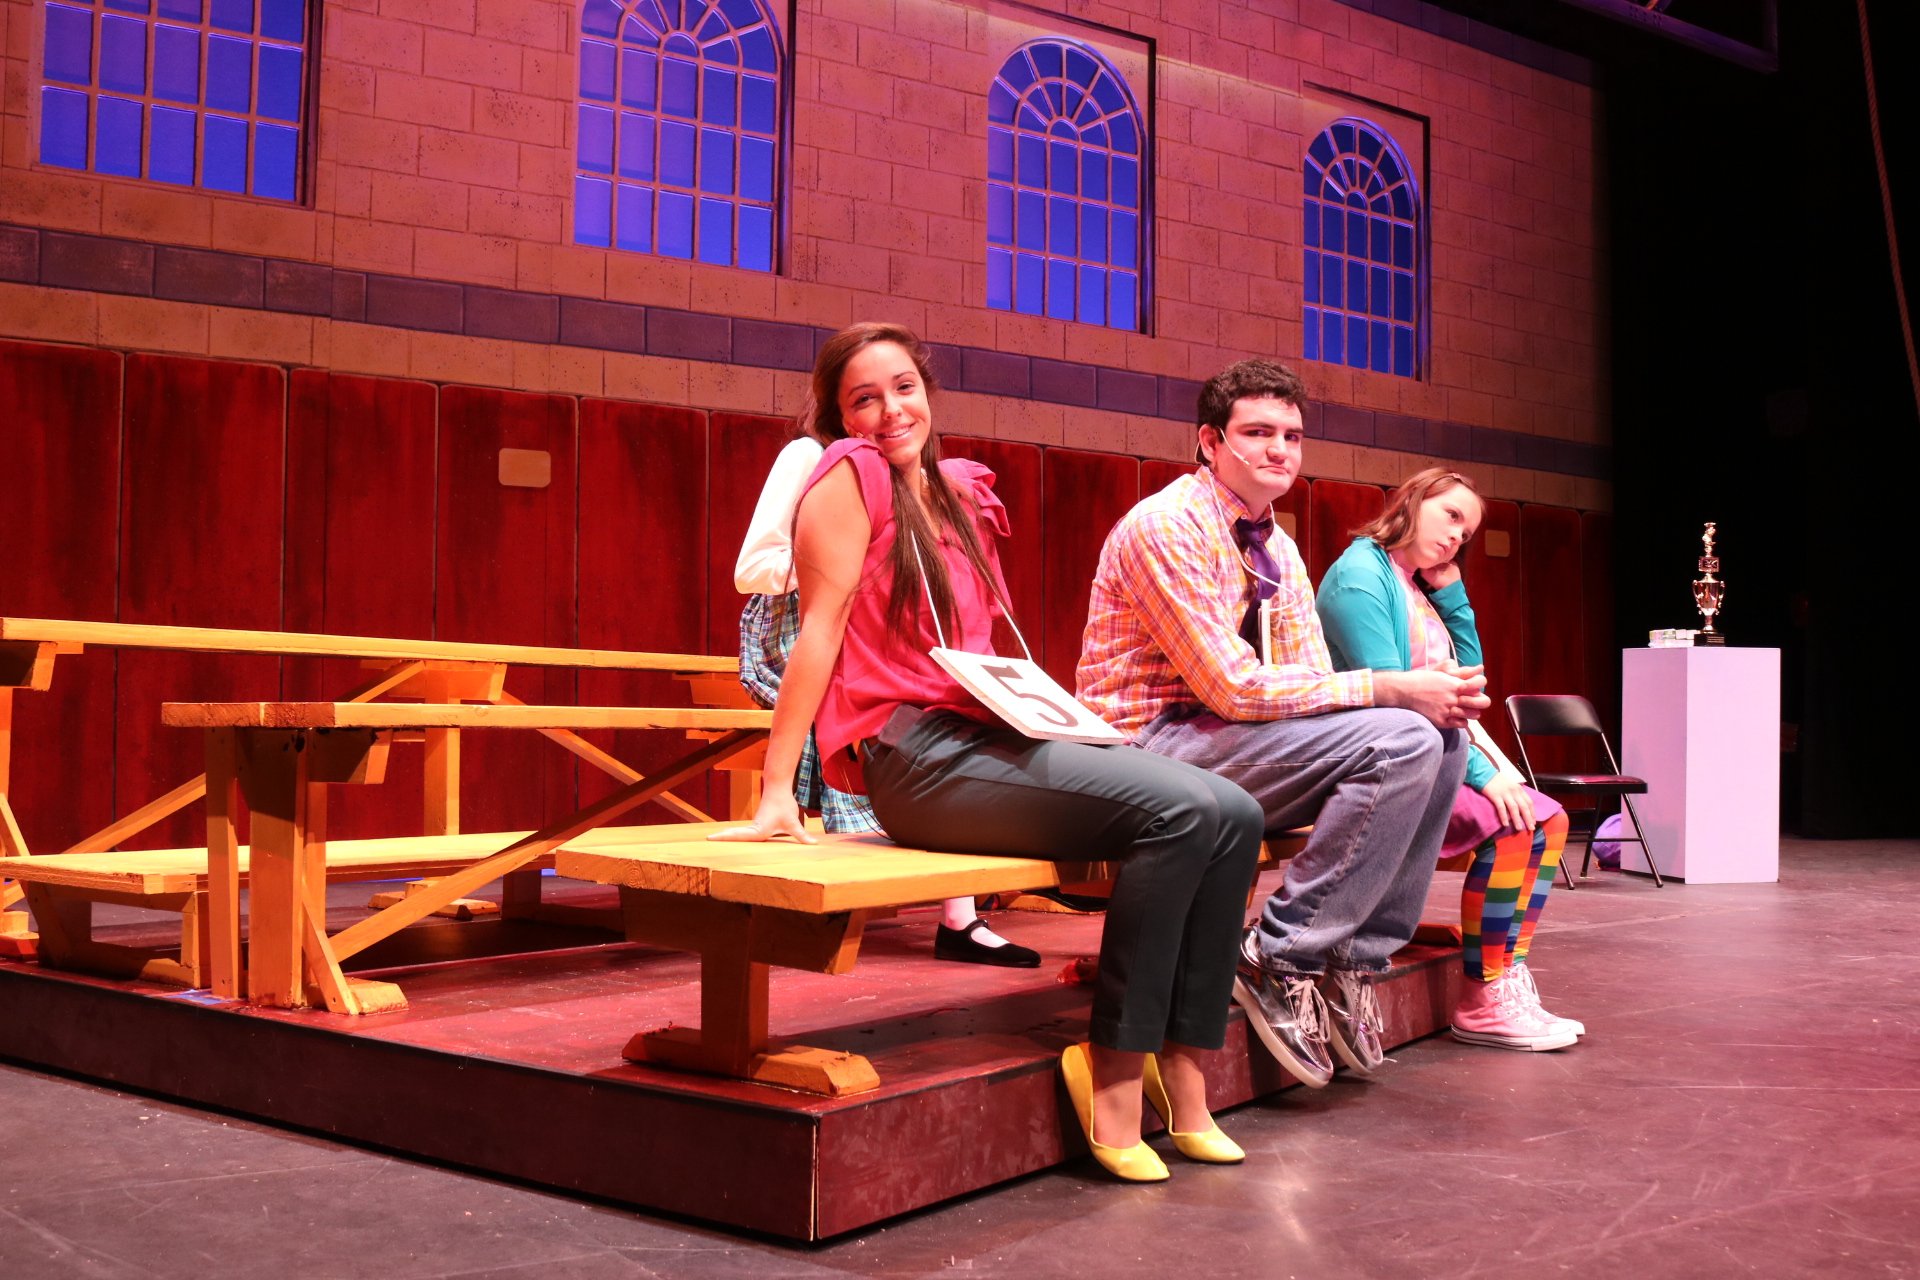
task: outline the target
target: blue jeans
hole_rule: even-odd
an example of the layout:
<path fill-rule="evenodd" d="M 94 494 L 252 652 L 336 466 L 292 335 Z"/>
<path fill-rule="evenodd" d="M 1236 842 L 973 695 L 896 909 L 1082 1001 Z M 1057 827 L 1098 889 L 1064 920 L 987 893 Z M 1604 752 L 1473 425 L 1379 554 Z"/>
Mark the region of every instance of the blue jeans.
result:
<path fill-rule="evenodd" d="M 1144 728 L 1136 741 L 1148 749 L 1213 771 L 1245 788 L 1260 804 L 1270 832 L 1313 824 L 1306 848 L 1288 864 L 1281 887 L 1264 905 L 1256 936 L 1262 960 L 1274 971 L 1313 976 L 1330 967 L 1380 973 L 1417 926 L 1456 790 L 1463 783 L 1468 752 L 1465 732 L 1439 730 L 1418 714 L 1401 709 L 1370 708 L 1273 721 L 1230 722 L 1206 712 L 1184 717 L 1170 710 Z"/>
<path fill-rule="evenodd" d="M 1254 878 L 1262 821 L 1258 806 L 1243 791 L 1215 775 L 1127 747 L 1032 740 L 1003 725 L 901 708 L 883 730 L 863 769 L 874 809 L 888 837 L 902 844 L 937 850 L 1121 863 L 1105 917 L 1090 1027 L 1092 1043 L 1127 1052 L 1158 1052 L 1167 1040 L 1207 1050 L 1223 1045 L 1245 897 Z"/>

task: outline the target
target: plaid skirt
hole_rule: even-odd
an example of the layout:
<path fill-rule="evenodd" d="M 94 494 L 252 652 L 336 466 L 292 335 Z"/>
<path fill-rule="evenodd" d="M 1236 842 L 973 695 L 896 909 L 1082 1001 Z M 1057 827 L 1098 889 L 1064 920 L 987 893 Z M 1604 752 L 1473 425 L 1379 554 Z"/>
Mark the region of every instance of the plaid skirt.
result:
<path fill-rule="evenodd" d="M 800 627 L 797 592 L 779 596 L 759 594 L 749 597 L 740 619 L 739 679 L 749 694 L 761 707 L 771 709 Z M 810 729 L 795 779 L 794 794 L 801 808 L 819 812 L 828 832 L 877 832 L 881 829 L 866 798 L 829 787 L 821 777 L 816 739 Z"/>

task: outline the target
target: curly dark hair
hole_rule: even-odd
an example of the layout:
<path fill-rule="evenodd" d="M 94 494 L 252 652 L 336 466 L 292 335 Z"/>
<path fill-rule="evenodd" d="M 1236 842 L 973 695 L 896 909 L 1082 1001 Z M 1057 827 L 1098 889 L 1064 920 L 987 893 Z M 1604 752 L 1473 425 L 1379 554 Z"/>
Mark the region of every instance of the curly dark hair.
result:
<path fill-rule="evenodd" d="M 1308 400 L 1305 383 L 1297 373 L 1276 361 L 1261 359 L 1249 359 L 1237 362 L 1206 381 L 1199 394 L 1197 405 L 1197 426 L 1201 428 L 1211 426 L 1224 435 L 1235 401 L 1247 398 L 1274 398 L 1303 410 Z M 1207 460 L 1196 444 L 1196 461 L 1204 464 Z"/>

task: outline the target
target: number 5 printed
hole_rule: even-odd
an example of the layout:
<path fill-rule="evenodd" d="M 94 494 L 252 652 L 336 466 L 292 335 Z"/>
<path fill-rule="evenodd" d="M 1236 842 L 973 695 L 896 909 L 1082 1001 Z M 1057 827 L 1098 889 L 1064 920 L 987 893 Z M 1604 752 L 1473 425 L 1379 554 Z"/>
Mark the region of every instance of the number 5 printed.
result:
<path fill-rule="evenodd" d="M 1008 693 L 1025 700 L 1039 704 L 1046 712 L 1039 715 L 1041 719 L 1063 728 L 1074 728 L 1079 721 L 1068 711 L 1052 700 L 1042 695 L 1016 687 L 1015 682 L 1022 673 L 1014 666 L 1005 664 L 991 665 L 982 663 L 980 667 L 982 673 L 995 679 Z"/>

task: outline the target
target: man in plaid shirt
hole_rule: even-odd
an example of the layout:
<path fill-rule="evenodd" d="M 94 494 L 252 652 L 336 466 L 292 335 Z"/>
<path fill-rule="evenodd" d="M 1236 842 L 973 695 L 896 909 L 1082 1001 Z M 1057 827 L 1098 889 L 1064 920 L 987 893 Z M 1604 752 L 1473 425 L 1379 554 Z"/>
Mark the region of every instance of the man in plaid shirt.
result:
<path fill-rule="evenodd" d="M 1331 1048 L 1354 1070 L 1368 1074 L 1384 1059 L 1373 981 L 1413 932 L 1467 760 L 1465 724 L 1489 704 L 1479 667 L 1411 672 L 1333 671 L 1300 552 L 1285 532 L 1272 528 L 1271 503 L 1289 490 L 1301 467 L 1303 384 L 1295 373 L 1274 362 L 1249 359 L 1208 380 L 1198 399 L 1198 470 L 1137 504 L 1108 534 L 1094 582 L 1077 678 L 1079 698 L 1145 748 L 1216 771 L 1260 800 L 1272 831 L 1313 824 L 1313 834 L 1244 938 L 1235 994 L 1263 1042 L 1288 1071 L 1310 1087 L 1326 1084 L 1334 1070 Z M 1265 624 L 1270 660 L 1263 662 L 1258 631 Z"/>

